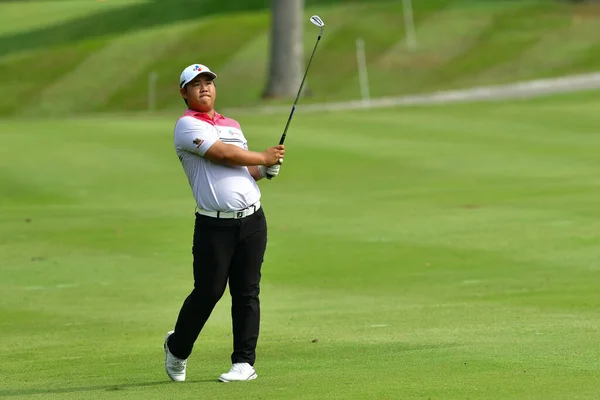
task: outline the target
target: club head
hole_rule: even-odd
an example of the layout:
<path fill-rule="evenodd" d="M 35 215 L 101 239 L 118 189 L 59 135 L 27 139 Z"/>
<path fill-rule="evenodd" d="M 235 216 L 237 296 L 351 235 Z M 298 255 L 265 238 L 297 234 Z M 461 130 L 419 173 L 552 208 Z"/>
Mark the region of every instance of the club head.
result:
<path fill-rule="evenodd" d="M 324 23 L 322 19 L 317 15 L 313 15 L 310 19 L 311 23 L 321 28 L 321 30 L 324 26 Z"/>

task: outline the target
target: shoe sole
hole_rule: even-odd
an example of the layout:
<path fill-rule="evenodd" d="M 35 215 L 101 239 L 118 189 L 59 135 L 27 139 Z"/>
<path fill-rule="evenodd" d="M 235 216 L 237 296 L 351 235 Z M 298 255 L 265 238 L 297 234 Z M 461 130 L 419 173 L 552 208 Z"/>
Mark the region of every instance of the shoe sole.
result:
<path fill-rule="evenodd" d="M 256 379 L 259 376 L 255 373 L 248 378 L 249 379 L 243 380 L 227 380 L 221 377 L 218 378 L 218 381 L 221 382 L 225 383 L 234 382 L 240 382 L 252 380 Z"/>

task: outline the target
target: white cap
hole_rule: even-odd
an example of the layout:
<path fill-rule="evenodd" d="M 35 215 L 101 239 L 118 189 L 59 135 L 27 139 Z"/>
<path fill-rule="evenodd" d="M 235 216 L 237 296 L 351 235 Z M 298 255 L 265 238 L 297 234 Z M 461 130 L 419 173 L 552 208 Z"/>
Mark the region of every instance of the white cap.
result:
<path fill-rule="evenodd" d="M 184 69 L 180 77 L 180 88 L 184 87 L 188 83 L 194 79 L 194 78 L 200 74 L 206 74 L 210 75 L 214 80 L 218 76 L 210 70 L 207 66 L 200 64 L 192 64 Z"/>

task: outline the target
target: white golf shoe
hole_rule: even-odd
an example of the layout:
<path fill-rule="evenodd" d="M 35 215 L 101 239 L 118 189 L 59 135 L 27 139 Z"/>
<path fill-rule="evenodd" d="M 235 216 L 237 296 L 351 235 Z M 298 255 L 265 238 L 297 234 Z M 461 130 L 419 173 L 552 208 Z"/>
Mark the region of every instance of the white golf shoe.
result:
<path fill-rule="evenodd" d="M 258 375 L 256 373 L 255 369 L 250 364 L 246 363 L 234 363 L 231 368 L 229 372 L 221 375 L 218 379 L 221 382 L 246 381 L 256 379 Z"/>
<path fill-rule="evenodd" d="M 186 377 L 186 359 L 180 359 L 174 356 L 170 351 L 168 347 L 168 339 L 175 331 L 169 331 L 166 335 L 164 343 L 165 359 L 165 368 L 168 375 L 172 381 L 180 382 L 185 381 Z"/>

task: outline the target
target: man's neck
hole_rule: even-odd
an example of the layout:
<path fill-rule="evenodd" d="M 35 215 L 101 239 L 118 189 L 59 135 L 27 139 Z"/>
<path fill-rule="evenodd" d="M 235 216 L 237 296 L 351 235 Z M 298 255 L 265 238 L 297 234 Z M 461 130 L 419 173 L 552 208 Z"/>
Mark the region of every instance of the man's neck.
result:
<path fill-rule="evenodd" d="M 216 110 L 212 109 L 209 111 L 204 111 L 189 109 L 192 111 L 202 113 L 207 115 L 212 119 L 214 119 L 215 115 L 215 111 Z"/>

